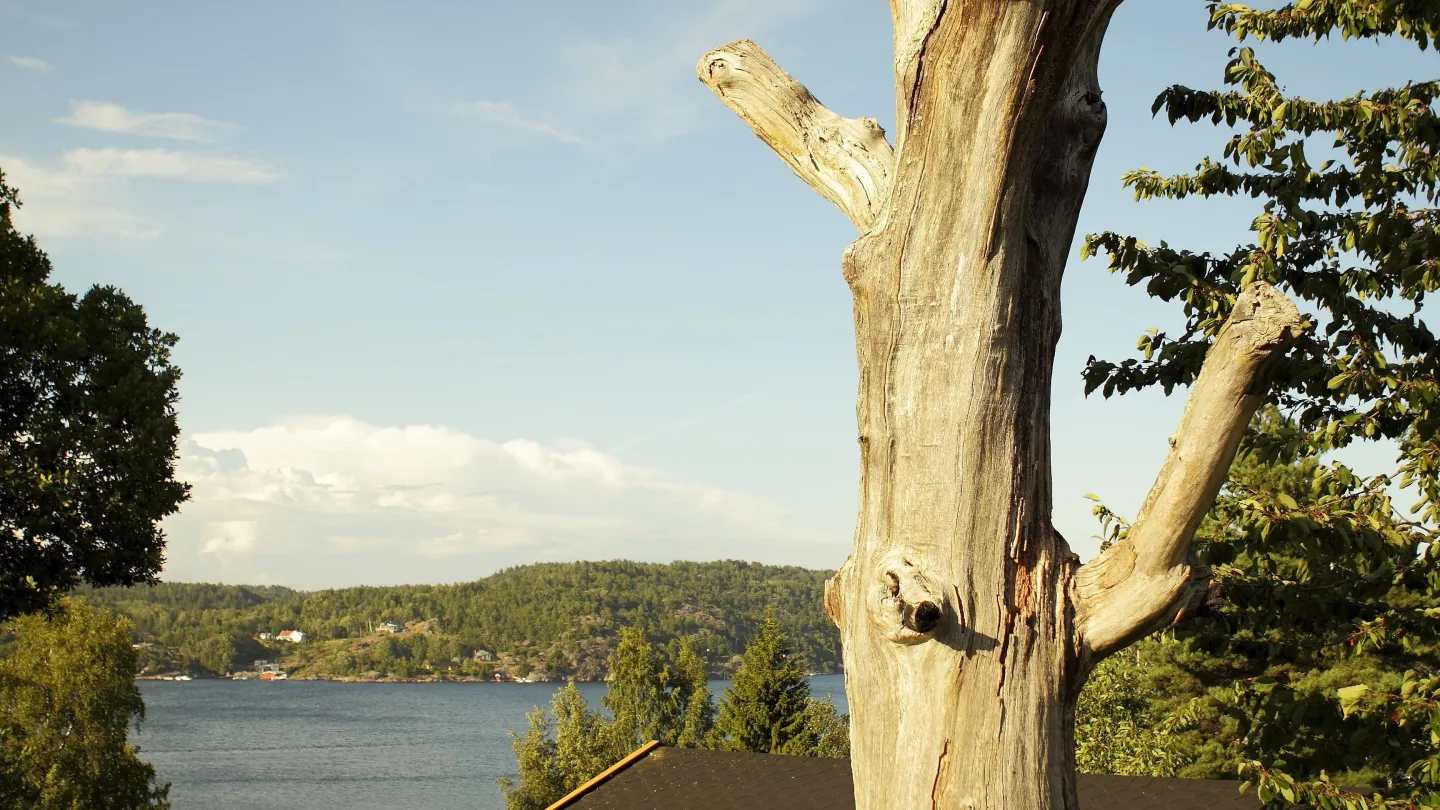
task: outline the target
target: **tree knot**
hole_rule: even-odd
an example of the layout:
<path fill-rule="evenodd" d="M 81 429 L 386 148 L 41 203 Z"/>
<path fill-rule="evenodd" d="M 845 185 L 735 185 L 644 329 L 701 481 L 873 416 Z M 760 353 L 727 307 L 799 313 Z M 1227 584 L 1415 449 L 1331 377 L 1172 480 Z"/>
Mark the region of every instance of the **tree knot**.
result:
<path fill-rule="evenodd" d="M 945 600 L 942 592 L 920 568 L 902 554 L 897 553 L 886 557 L 878 567 L 876 581 L 872 587 L 867 606 L 871 618 L 882 630 L 889 641 L 900 644 L 916 644 L 930 639 L 942 623 L 945 613 Z"/>

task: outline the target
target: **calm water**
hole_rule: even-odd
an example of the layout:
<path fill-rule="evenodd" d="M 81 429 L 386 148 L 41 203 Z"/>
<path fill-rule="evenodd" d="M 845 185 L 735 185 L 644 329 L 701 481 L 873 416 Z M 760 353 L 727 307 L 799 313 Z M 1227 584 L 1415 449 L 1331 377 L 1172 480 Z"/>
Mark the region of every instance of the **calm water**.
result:
<path fill-rule="evenodd" d="M 557 684 L 346 684 L 322 682 L 215 681 L 141 682 L 148 718 L 133 739 L 164 781 L 171 781 L 174 810 L 283 810 L 475 808 L 479 810 L 501 810 L 504 804 L 494 780 L 514 773 L 514 760 L 507 732 L 526 728 L 525 715 L 538 704 L 547 704 Z M 818 697 L 830 692 L 841 713 L 847 711 L 842 675 L 813 677 L 812 692 Z M 596 707 L 605 684 L 581 684 L 580 689 Z M 712 692 L 721 696 L 728 682 L 711 682 Z"/>

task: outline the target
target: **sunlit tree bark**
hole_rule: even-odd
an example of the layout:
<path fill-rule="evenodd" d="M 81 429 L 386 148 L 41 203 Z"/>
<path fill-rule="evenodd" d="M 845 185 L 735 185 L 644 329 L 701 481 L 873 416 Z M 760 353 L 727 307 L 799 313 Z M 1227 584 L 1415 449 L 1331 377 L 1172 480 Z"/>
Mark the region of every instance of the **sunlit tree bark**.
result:
<path fill-rule="evenodd" d="M 842 269 L 853 293 L 860 386 L 857 411 L 861 462 L 860 508 L 853 550 L 827 589 L 827 611 L 842 632 L 851 720 L 852 759 L 858 810 L 938 808 L 1074 810 L 1073 706 L 1087 673 L 1100 658 L 1193 609 L 1205 597 L 1210 576 L 1188 556 L 1192 534 L 1217 493 L 1276 356 L 1299 326 L 1296 308 L 1263 283 L 1246 287 L 1196 382 L 1167 459 L 1128 539 L 1083 567 L 1051 524 L 1050 383 L 1060 321 L 1061 278 L 1106 116 L 1095 74 L 1102 36 L 1118 0 L 893 0 L 897 118 L 893 149 L 875 120 L 843 118 L 825 108 L 751 41 L 737 41 L 702 57 L 699 77 L 806 182 L 850 217 L 862 235 L 845 252 Z"/>

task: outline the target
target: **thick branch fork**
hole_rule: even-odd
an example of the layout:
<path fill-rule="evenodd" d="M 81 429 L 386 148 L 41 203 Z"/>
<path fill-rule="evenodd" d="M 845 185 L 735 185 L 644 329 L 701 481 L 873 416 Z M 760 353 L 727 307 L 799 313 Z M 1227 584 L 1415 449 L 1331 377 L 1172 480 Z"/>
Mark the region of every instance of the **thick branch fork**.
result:
<path fill-rule="evenodd" d="M 888 199 L 895 158 L 884 132 L 874 118 L 844 118 L 820 104 L 808 90 L 779 67 L 760 47 L 750 40 L 740 40 L 707 53 L 696 66 L 700 80 L 749 126 L 806 184 L 839 207 L 863 233 L 869 229 L 879 217 Z"/>
<path fill-rule="evenodd" d="M 1165 462 L 1126 539 L 1079 569 L 1075 582 L 1080 603 L 1079 630 L 1083 648 L 1096 657 L 1123 647 L 1135 639 L 1171 623 L 1203 598 L 1209 576 L 1199 577 L 1189 554 L 1193 535 L 1220 490 L 1248 424 L 1261 403 L 1275 361 L 1300 331 L 1302 321 L 1294 304 L 1270 285 L 1258 282 L 1246 287 L 1208 354 L 1192 390 Z"/>

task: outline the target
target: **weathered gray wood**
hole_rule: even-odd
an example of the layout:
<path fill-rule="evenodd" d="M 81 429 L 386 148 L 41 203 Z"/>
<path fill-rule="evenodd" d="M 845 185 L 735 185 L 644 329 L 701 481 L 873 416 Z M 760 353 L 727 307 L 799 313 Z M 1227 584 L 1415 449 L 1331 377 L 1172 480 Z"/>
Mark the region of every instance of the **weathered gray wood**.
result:
<path fill-rule="evenodd" d="M 1196 384 L 1170 458 L 1128 542 L 1083 568 L 1051 524 L 1050 385 L 1060 326 L 1060 281 L 1106 116 L 1095 75 L 1100 43 L 1117 0 L 892 0 L 898 116 L 894 158 L 867 143 L 864 161 L 817 149 L 814 122 L 832 116 L 750 43 L 735 43 L 702 59 L 700 75 L 808 183 L 847 212 L 863 233 L 844 253 L 843 269 L 854 295 L 859 384 L 860 506 L 853 551 L 826 590 L 826 612 L 842 630 L 857 810 L 940 808 L 979 810 L 1075 810 L 1072 707 L 1085 676 L 1098 658 L 1184 611 L 1206 576 L 1186 562 L 1191 537 L 1234 456 L 1236 442 L 1256 407 L 1269 362 L 1298 324 L 1294 308 L 1272 289 L 1248 289 Z M 874 179 L 888 165 L 888 182 Z"/>
<path fill-rule="evenodd" d="M 1249 422 L 1262 400 L 1265 369 L 1280 348 L 1297 335 L 1300 316 L 1294 304 L 1268 284 L 1254 283 L 1238 299 L 1232 314 L 1210 350 L 1188 398 L 1179 428 L 1171 440 L 1171 450 L 1127 537 L 1081 568 L 1076 579 L 1080 611 L 1079 629 L 1089 655 L 1098 657 L 1121 648 L 1138 638 L 1173 622 L 1189 601 L 1187 593 L 1206 590 L 1208 583 L 1192 579 L 1189 542 L 1220 489 Z"/>
<path fill-rule="evenodd" d="M 706 54 L 697 66 L 699 77 L 724 103 L 750 125 L 757 135 L 802 179 L 824 197 L 837 205 L 862 232 L 870 228 L 888 197 L 894 155 L 882 129 L 874 118 L 851 119 L 842 117 L 821 105 L 805 88 L 777 66 L 763 50 L 750 40 L 740 40 Z"/>

